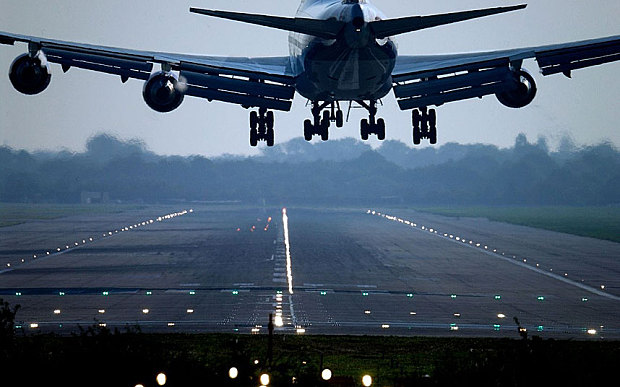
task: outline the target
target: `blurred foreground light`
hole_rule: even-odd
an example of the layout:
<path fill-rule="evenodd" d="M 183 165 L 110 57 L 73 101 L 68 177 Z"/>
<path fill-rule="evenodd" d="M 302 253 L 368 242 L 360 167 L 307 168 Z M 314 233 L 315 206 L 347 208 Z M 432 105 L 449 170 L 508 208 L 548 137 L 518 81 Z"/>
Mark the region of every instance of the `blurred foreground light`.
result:
<path fill-rule="evenodd" d="M 137 385 L 134 386 L 136 387 L 145 387 L 141 384 L 137 384 Z"/>
<path fill-rule="evenodd" d="M 146 309 L 146 308 L 142 310 L 143 315 L 144 314 L 148 314 L 149 313 L 149 309 Z"/>
<path fill-rule="evenodd" d="M 57 315 L 61 313 L 61 310 L 60 309 L 56 309 L 52 312 Z"/>
<path fill-rule="evenodd" d="M 496 316 L 501 319 L 502 319 L 506 317 L 505 315 L 506 314 L 500 313 Z"/>
<path fill-rule="evenodd" d="M 384 329 L 389 329 L 390 327 L 390 325 L 388 324 L 382 324 L 381 328 Z"/>
<path fill-rule="evenodd" d="M 302 328 L 300 327 L 296 329 L 296 333 L 299 334 L 305 334 L 306 331 L 305 328 Z"/>
<path fill-rule="evenodd" d="M 270 379 L 270 375 L 265 373 L 260 375 L 260 383 L 265 386 L 269 385 Z"/>
<path fill-rule="evenodd" d="M 30 328 L 35 329 L 36 329 L 40 326 L 39 325 L 38 323 L 31 323 L 30 326 Z"/>
<path fill-rule="evenodd" d="M 164 373 L 160 373 L 156 376 L 156 380 L 158 384 L 158 385 L 162 386 L 166 384 L 166 379 L 167 379 L 165 374 Z"/>
<path fill-rule="evenodd" d="M 372 377 L 369 375 L 364 375 L 362 378 L 362 382 L 363 386 L 368 387 L 372 385 Z"/>
<path fill-rule="evenodd" d="M 322 379 L 327 381 L 331 379 L 332 377 L 332 372 L 331 370 L 326 368 L 326 369 L 323 370 L 321 374 Z"/>
<path fill-rule="evenodd" d="M 231 367 L 228 372 L 229 378 L 234 379 L 238 377 L 238 369 L 235 367 Z"/>
<path fill-rule="evenodd" d="M 100 309 L 99 308 L 98 313 L 103 314 L 105 313 L 105 309 Z"/>
<path fill-rule="evenodd" d="M 597 331 L 594 329 L 588 329 L 587 332 L 590 335 L 596 335 Z"/>
<path fill-rule="evenodd" d="M 284 324 L 281 316 L 280 315 L 276 315 L 275 320 L 274 322 L 277 327 L 282 327 Z"/>

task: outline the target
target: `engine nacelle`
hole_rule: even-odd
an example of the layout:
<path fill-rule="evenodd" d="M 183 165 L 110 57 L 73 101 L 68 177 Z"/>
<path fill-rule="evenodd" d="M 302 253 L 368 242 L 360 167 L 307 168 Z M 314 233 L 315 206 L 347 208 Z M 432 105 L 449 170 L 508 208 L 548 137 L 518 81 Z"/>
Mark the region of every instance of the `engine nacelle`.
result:
<path fill-rule="evenodd" d="M 536 95 L 537 87 L 534 79 L 531 74 L 524 69 L 520 69 L 515 74 L 518 83 L 517 87 L 511 90 L 496 94 L 497 99 L 504 105 L 511 108 L 521 108 L 526 106 L 532 102 Z"/>
<path fill-rule="evenodd" d="M 143 97 L 147 105 L 154 110 L 163 113 L 172 111 L 179 107 L 184 98 L 184 93 L 176 75 L 172 73 L 162 72 L 158 72 L 152 74 L 148 81 L 145 84 L 143 90 Z"/>
<path fill-rule="evenodd" d="M 34 58 L 27 54 L 20 55 L 16 58 L 11 65 L 9 73 L 9 78 L 14 88 L 18 91 L 24 94 L 29 95 L 39 94 L 47 88 L 51 80 L 51 73 L 46 59 L 42 52 L 39 52 Z"/>

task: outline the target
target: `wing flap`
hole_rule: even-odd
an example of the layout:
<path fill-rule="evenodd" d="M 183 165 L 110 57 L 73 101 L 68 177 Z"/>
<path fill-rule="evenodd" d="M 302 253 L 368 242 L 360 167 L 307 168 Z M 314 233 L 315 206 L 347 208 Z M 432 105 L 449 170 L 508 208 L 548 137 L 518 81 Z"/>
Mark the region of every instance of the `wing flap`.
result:
<path fill-rule="evenodd" d="M 432 75 L 428 73 L 409 74 L 406 80 L 400 79 L 394 86 L 394 92 L 400 108 L 404 110 L 434 105 L 439 106 L 448 102 L 472 98 L 480 98 L 486 95 L 498 93 L 515 87 L 516 83 L 510 68 L 508 59 L 503 59 L 469 65 L 444 69 Z"/>
<path fill-rule="evenodd" d="M 599 43 L 592 43 L 586 46 L 580 46 L 563 48 L 548 50 L 542 50 L 536 53 L 536 58 L 543 75 L 549 75 L 559 73 L 569 73 L 573 70 L 611 62 L 620 60 L 620 39 L 610 40 Z"/>

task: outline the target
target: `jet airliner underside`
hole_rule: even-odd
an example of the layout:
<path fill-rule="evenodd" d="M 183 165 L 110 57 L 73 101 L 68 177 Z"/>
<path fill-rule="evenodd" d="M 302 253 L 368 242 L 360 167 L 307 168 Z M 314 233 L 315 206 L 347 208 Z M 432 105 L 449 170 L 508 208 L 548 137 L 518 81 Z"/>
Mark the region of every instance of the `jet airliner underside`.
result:
<path fill-rule="evenodd" d="M 16 42 L 28 42 L 28 53 L 18 57 L 11 66 L 9 76 L 14 88 L 24 94 L 38 94 L 47 88 L 51 79 L 49 63 L 59 63 L 65 72 L 74 67 L 118 75 L 124 83 L 130 78 L 144 80 L 143 97 L 148 106 L 159 112 L 169 112 L 179 107 L 186 95 L 236 104 L 255 109 L 250 112 L 250 144 L 255 147 L 260 139 L 274 145 L 274 110 L 289 111 L 295 94 L 299 94 L 311 102 L 312 119 L 304 121 L 304 138 L 309 141 L 316 135 L 327 141 L 331 122 L 342 128 L 344 120 L 340 102 L 356 103 L 368 110 L 369 118 L 361 120 L 360 133 L 364 141 L 373 133 L 382 141 L 385 137 L 385 121 L 377 116 L 377 102 L 392 90 L 401 110 L 412 110 L 413 141 L 416 145 L 425 137 L 433 144 L 437 142 L 436 111 L 428 108 L 450 102 L 494 94 L 503 105 L 520 109 L 533 101 L 537 88 L 534 79 L 522 66 L 523 59 L 535 58 L 543 75 L 562 73 L 570 78 L 572 70 L 620 60 L 620 36 L 563 44 L 499 51 L 450 55 L 400 56 L 397 51 L 393 36 L 428 28 L 523 9 L 526 5 L 493 8 L 427 16 L 417 16 L 389 19 L 367 0 L 302 0 L 296 16 L 292 18 L 191 8 L 192 13 L 234 20 L 289 31 L 289 56 L 256 58 L 203 56 L 142 51 L 92 45 L 0 32 L 0 43 L 12 45 Z"/>

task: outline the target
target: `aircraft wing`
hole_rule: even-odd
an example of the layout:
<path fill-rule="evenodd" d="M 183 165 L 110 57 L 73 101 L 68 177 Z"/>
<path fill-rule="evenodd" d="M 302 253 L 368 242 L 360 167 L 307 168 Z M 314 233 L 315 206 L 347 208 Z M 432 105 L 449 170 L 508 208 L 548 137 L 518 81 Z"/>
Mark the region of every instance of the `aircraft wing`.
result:
<path fill-rule="evenodd" d="M 509 82 L 515 83 L 514 70 L 519 70 L 524 59 L 535 58 L 543 75 L 562 73 L 570 78 L 572 70 L 620 60 L 620 35 L 605 38 L 562 44 L 489 52 L 443 55 L 415 56 L 399 56 L 392 74 L 394 85 L 394 93 L 402 110 L 434 105 L 438 106 L 444 103 L 504 92 L 509 86 Z"/>
<path fill-rule="evenodd" d="M 238 104 L 247 107 L 263 107 L 276 110 L 290 110 L 295 90 L 293 86 L 294 78 L 289 66 L 289 57 L 269 57 L 255 58 L 204 56 L 142 51 L 61 41 L 29 36 L 0 32 L 0 44 L 12 45 L 16 42 L 28 43 L 30 52 L 34 54 L 41 50 L 48 62 L 60 64 L 65 72 L 74 67 L 117 75 L 125 82 L 130 78 L 145 80 L 149 79 L 156 64 L 167 70 L 178 71 L 180 77 L 187 85 L 185 95 Z"/>

